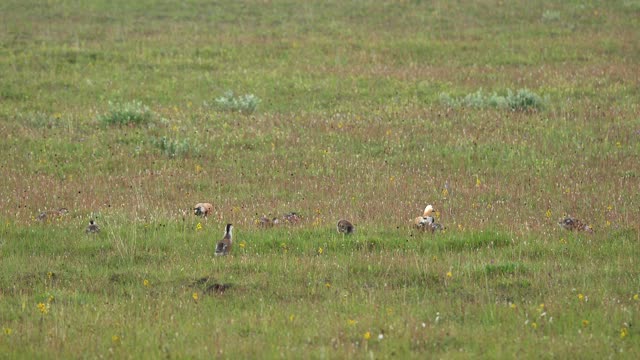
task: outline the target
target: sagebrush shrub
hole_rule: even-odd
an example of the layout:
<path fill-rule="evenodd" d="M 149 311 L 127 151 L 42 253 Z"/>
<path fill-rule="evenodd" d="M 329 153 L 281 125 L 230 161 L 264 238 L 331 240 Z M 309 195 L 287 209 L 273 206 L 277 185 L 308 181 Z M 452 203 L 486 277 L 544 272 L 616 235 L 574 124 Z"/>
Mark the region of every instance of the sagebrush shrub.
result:
<path fill-rule="evenodd" d="M 158 148 L 161 152 L 167 156 L 172 157 L 193 155 L 197 155 L 200 150 L 200 146 L 195 142 L 193 142 L 186 138 L 181 140 L 176 139 L 172 139 L 165 136 L 160 137 L 152 139 L 152 144 Z"/>
<path fill-rule="evenodd" d="M 514 93 L 509 89 L 506 95 L 500 95 L 496 93 L 486 94 L 481 90 L 471 93 L 459 98 L 455 98 L 446 93 L 440 94 L 440 102 L 445 105 L 451 107 L 486 108 L 508 109 L 514 111 L 526 111 L 539 110 L 543 108 L 545 102 L 542 97 L 527 89 L 521 89 Z"/>
<path fill-rule="evenodd" d="M 244 113 L 252 113 L 256 110 L 258 105 L 261 101 L 258 97 L 252 94 L 248 94 L 237 96 L 234 95 L 233 91 L 227 91 L 221 96 L 215 99 L 215 103 L 220 110 L 231 111 L 236 111 Z"/>
<path fill-rule="evenodd" d="M 108 125 L 118 125 L 141 124 L 149 122 L 153 118 L 154 114 L 147 106 L 138 101 L 134 101 L 126 103 L 115 103 L 109 102 L 109 111 L 99 117 L 100 121 Z"/>

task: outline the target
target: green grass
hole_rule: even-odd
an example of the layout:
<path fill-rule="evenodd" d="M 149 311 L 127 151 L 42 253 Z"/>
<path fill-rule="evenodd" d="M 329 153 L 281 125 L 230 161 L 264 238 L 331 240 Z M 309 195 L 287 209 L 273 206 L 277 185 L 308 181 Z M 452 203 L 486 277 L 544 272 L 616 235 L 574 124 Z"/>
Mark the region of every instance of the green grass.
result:
<path fill-rule="evenodd" d="M 11 358 L 159 358 L 371 358 L 507 358 L 640 357 L 638 322 L 640 215 L 640 118 L 638 114 L 640 43 L 637 2 L 450 1 L 268 2 L 146 1 L 136 2 L 92 0 L 81 6 L 72 1 L 8 1 L 0 5 L 0 176 L 0 352 Z M 427 204 L 433 204 L 446 231 L 431 236 L 409 228 Z M 263 214 L 277 216 L 293 210 L 304 216 L 301 224 L 262 230 L 254 222 Z M 235 224 L 235 244 L 231 257 L 214 258 L 213 248 L 227 222 Z M 565 214 L 583 219 L 595 229 L 594 235 L 566 233 L 556 223 Z M 193 217 L 192 205 L 204 201 L 214 203 L 215 213 L 207 221 Z M 43 224 L 34 220 L 41 210 L 69 208 L 69 215 Z M 343 237 L 334 230 L 339 218 L 349 218 L 358 228 L 353 236 Z M 442 95 L 481 102 L 479 108 L 441 103 Z M 84 228 L 93 216 L 103 230 L 96 236 L 85 235 Z"/>

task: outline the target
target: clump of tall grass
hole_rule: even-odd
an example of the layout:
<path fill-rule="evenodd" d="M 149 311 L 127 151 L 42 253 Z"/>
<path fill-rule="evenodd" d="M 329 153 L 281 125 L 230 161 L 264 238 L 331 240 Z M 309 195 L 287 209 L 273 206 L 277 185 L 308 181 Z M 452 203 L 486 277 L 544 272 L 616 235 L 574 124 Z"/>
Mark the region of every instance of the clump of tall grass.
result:
<path fill-rule="evenodd" d="M 527 89 L 521 89 L 514 93 L 509 88 L 504 96 L 496 93 L 485 94 L 481 89 L 477 91 L 458 98 L 452 97 L 447 93 L 440 94 L 440 102 L 446 106 L 455 107 L 482 108 L 487 108 L 508 109 L 514 111 L 534 111 L 543 109 L 545 104 L 545 100 L 537 94 Z"/>
<path fill-rule="evenodd" d="M 117 103 L 109 102 L 109 110 L 106 114 L 100 115 L 98 119 L 103 123 L 109 125 L 135 125 L 147 123 L 153 119 L 154 113 L 149 109 L 150 108 L 139 101 L 134 101 L 126 103 Z"/>
<path fill-rule="evenodd" d="M 151 143 L 160 150 L 160 152 L 169 157 L 191 156 L 199 154 L 200 150 L 200 145 L 186 138 L 181 140 L 176 139 L 172 139 L 163 135 L 162 137 L 152 139 Z"/>
<path fill-rule="evenodd" d="M 236 96 L 233 91 L 227 91 L 221 96 L 215 99 L 215 105 L 220 109 L 226 111 L 235 111 L 245 113 L 253 113 L 261 101 L 258 97 L 252 94 L 248 94 Z"/>

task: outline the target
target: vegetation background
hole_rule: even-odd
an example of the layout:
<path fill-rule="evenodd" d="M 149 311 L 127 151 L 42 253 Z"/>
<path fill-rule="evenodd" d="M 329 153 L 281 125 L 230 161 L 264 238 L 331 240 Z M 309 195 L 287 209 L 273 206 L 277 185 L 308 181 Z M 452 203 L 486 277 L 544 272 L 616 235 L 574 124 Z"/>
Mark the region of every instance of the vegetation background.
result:
<path fill-rule="evenodd" d="M 6 358 L 206 358 L 480 358 L 640 358 L 638 321 L 640 282 L 640 110 L 640 0 L 594 1 L 205 1 L 5 0 L 0 3 L 0 220 L 0 353 Z M 447 231 L 433 235 L 417 233 L 409 225 L 429 202 Z M 304 216 L 301 225 L 259 230 L 254 221 L 263 214 L 278 216 L 293 210 Z M 235 224 L 235 246 L 230 257 L 214 259 L 213 248 L 227 222 Z M 563 231 L 556 223 L 565 215 L 580 217 L 596 230 L 593 235 Z M 215 214 L 206 221 L 192 215 L 192 205 L 203 200 L 215 204 Z M 351 219 L 358 227 L 353 237 L 338 236 L 334 226 L 339 218 Z M 40 211 L 69 208 L 67 216 L 36 221 Z M 93 237 L 83 233 L 91 217 L 103 230 Z"/>

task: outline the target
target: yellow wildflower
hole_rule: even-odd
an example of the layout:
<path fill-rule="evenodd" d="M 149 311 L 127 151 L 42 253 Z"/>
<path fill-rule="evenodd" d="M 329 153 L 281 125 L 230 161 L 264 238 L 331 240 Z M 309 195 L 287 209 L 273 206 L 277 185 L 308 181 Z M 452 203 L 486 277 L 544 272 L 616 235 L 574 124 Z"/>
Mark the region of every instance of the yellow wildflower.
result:
<path fill-rule="evenodd" d="M 371 335 L 369 331 L 368 331 L 364 333 L 363 338 L 365 340 L 369 340 L 371 337 Z"/>
<path fill-rule="evenodd" d="M 517 307 L 518 306 L 514 303 L 512 303 L 509 305 L 511 309 L 516 309 Z"/>
<path fill-rule="evenodd" d="M 581 302 L 585 301 L 584 300 L 584 295 L 581 293 L 579 293 L 578 296 L 578 300 Z"/>
<path fill-rule="evenodd" d="M 587 327 L 590 323 L 589 321 L 585 319 L 586 320 L 582 320 L 582 325 L 583 327 Z"/>
<path fill-rule="evenodd" d="M 532 321 L 531 326 L 534 330 L 537 329 L 537 323 L 533 322 Z"/>
<path fill-rule="evenodd" d="M 325 284 L 326 288 L 330 288 L 331 287 L 331 283 L 327 282 Z"/>
<path fill-rule="evenodd" d="M 450 271 L 449 270 L 446 274 L 447 277 L 450 278 L 452 277 L 452 272 Z"/>
<path fill-rule="evenodd" d="M 47 304 L 43 303 L 38 303 L 37 306 L 40 312 L 44 315 L 48 314 L 50 306 L 47 302 Z"/>
<path fill-rule="evenodd" d="M 195 292 L 192 294 L 192 298 L 193 298 L 195 302 L 197 302 L 199 298 L 199 296 L 197 292 Z"/>
<path fill-rule="evenodd" d="M 199 231 L 203 229 L 201 228 L 203 228 L 201 223 L 197 223 L 196 227 L 196 231 Z"/>
<path fill-rule="evenodd" d="M 148 287 L 150 284 L 148 279 L 144 279 L 143 282 L 143 286 Z"/>
<path fill-rule="evenodd" d="M 12 329 L 10 328 L 3 328 L 4 333 L 7 335 L 11 335 L 12 333 Z"/>
<path fill-rule="evenodd" d="M 244 241 L 240 243 L 239 242 L 239 247 L 243 249 L 245 248 L 246 244 Z"/>
<path fill-rule="evenodd" d="M 626 327 L 622 327 L 620 331 L 620 338 L 623 339 L 628 336 L 628 329 Z"/>
<path fill-rule="evenodd" d="M 547 218 L 550 218 L 552 215 L 551 211 L 549 210 L 551 209 L 548 209 L 545 214 Z"/>
<path fill-rule="evenodd" d="M 357 322 L 356 320 L 352 319 L 348 319 L 347 322 L 347 324 L 352 326 L 356 324 Z"/>
<path fill-rule="evenodd" d="M 321 247 L 319 247 L 317 253 L 318 251 L 318 253 L 320 256 L 323 252 L 323 248 Z"/>
<path fill-rule="evenodd" d="M 294 314 L 291 314 L 289 318 L 290 322 L 293 322 L 295 318 Z"/>
<path fill-rule="evenodd" d="M 635 294 L 633 297 L 634 300 L 637 301 L 640 299 L 639 294 Z"/>

